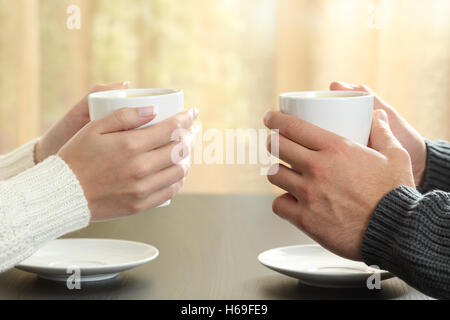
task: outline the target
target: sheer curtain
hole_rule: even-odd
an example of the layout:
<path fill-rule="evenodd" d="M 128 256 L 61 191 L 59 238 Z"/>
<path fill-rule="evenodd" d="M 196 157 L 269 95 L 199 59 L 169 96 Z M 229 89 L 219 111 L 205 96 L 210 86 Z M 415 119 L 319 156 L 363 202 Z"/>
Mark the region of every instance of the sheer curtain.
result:
<path fill-rule="evenodd" d="M 94 83 L 130 80 L 135 87 L 175 87 L 185 89 L 187 106 L 200 108 L 203 129 L 214 128 L 221 132 L 229 128 L 262 128 L 261 117 L 265 110 L 276 107 L 278 93 L 294 90 L 326 89 L 330 81 L 339 80 L 370 85 L 401 112 L 412 124 L 428 138 L 450 139 L 449 77 L 450 55 L 449 0 L 246 0 L 0 0 L 0 151 L 5 152 L 39 135 L 55 121 Z M 259 172 L 260 165 L 208 165 L 194 165 L 184 192 L 273 192 Z M 66 25 L 69 5 L 77 5 L 81 10 L 81 29 L 69 30 Z"/>
<path fill-rule="evenodd" d="M 283 0 L 279 2 L 278 19 L 278 29 L 276 79 L 278 93 L 287 90 L 325 88 L 329 81 L 339 79 L 353 83 L 366 83 L 393 105 L 421 132 L 426 136 L 433 139 L 450 139 L 450 107 L 449 103 L 450 73 L 450 27 L 449 22 L 450 2 L 446 0 L 408 0 L 386 1 L 351 0 L 341 1 L 323 0 L 313 1 Z"/>

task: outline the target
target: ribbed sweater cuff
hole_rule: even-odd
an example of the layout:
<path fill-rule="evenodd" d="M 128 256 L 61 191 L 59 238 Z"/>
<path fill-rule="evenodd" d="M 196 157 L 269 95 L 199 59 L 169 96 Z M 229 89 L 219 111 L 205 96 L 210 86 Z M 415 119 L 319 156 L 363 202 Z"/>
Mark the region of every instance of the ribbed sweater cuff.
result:
<path fill-rule="evenodd" d="M 425 176 L 424 184 L 420 187 L 420 191 L 424 193 L 434 190 L 450 191 L 450 143 L 443 141 L 426 141 L 427 149 L 427 166 Z"/>
<path fill-rule="evenodd" d="M 34 166 L 35 165 L 34 158 L 34 150 L 35 146 L 39 139 L 36 139 L 5 155 L 0 156 L 0 180 L 5 180 L 15 176 L 20 173 Z"/>
<path fill-rule="evenodd" d="M 0 254 L 4 265 L 0 265 L 0 271 L 10 267 L 30 256 L 42 245 L 65 234 L 86 227 L 90 220 L 90 212 L 82 188 L 75 175 L 66 163 L 60 157 L 52 156 L 43 162 L 9 180 L 0 183 L 1 211 L 2 220 L 1 233 L 3 240 L 7 239 L 6 243 L 0 242 Z"/>
<path fill-rule="evenodd" d="M 397 253 L 397 245 L 402 241 L 397 241 L 399 236 L 404 238 L 404 229 L 406 224 L 408 215 L 423 197 L 419 192 L 410 187 L 402 186 L 392 191 L 383 198 L 377 206 L 370 220 L 363 239 L 362 248 L 362 255 L 364 262 L 368 265 L 375 265 L 382 269 L 388 270 L 395 274 L 403 274 L 401 267 L 402 263 L 399 263 L 398 257 L 402 255 Z"/>

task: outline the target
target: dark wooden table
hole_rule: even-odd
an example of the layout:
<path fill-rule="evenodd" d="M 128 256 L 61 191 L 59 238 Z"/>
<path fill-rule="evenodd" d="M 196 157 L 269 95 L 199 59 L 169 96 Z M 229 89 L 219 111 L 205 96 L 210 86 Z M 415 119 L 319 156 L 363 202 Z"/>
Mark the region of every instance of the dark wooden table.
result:
<path fill-rule="evenodd" d="M 123 273 L 113 280 L 98 283 L 82 284 L 82 290 L 68 290 L 64 283 L 57 283 L 40 279 L 35 275 L 14 269 L 0 275 L 0 299 L 430 299 L 396 278 L 382 282 L 382 290 L 372 291 L 365 289 L 320 289 L 300 285 L 296 280 L 274 272 L 263 267 L 257 260 L 257 255 L 264 250 L 282 246 L 313 243 L 307 236 L 271 213 L 272 195 L 178 195 L 170 206 L 125 219 L 96 224 L 66 237 L 108 238 L 132 240 L 155 245 L 160 251 L 160 256 L 156 260 L 137 268 Z"/>

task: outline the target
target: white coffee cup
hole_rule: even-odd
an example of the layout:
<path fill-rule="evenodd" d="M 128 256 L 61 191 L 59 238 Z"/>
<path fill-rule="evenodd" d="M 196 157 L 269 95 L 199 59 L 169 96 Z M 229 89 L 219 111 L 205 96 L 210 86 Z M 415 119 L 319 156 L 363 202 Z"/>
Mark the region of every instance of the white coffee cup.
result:
<path fill-rule="evenodd" d="M 88 98 L 90 118 L 93 121 L 101 119 L 115 111 L 124 108 L 133 108 L 153 106 L 156 114 L 156 118 L 146 125 L 139 128 L 144 128 L 155 124 L 165 120 L 183 111 L 184 107 L 184 92 L 174 89 L 128 89 L 126 90 L 118 90 L 98 92 L 90 94 Z M 168 206 L 171 202 L 170 200 L 159 207 Z"/>
<path fill-rule="evenodd" d="M 371 130 L 372 118 L 374 106 L 374 96 L 368 92 L 346 91 L 310 91 L 308 92 L 293 92 L 280 95 L 280 108 L 281 112 L 294 116 L 334 133 L 364 145 L 368 145 Z"/>
<path fill-rule="evenodd" d="M 165 120 L 183 111 L 184 107 L 184 92 L 174 89 L 128 89 L 126 90 L 118 90 L 98 92 L 90 94 L 88 98 L 90 117 L 92 121 L 100 119 L 119 109 L 127 107 L 132 108 L 151 106 L 155 107 L 156 118 L 147 125 L 142 127 L 150 126 Z"/>

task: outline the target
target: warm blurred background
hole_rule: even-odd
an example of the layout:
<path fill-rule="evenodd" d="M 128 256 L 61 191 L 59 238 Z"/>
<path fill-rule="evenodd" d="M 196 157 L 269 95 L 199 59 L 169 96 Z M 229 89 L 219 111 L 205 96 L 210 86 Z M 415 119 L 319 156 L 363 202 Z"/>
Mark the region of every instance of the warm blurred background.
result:
<path fill-rule="evenodd" d="M 393 105 L 421 132 L 430 139 L 450 139 L 450 53 L 449 0 L 203 0 L 0 0 L 0 152 L 6 152 L 39 135 L 55 121 L 94 84 L 130 80 L 134 87 L 177 87 L 186 92 L 186 106 L 198 106 L 204 128 L 261 128 L 261 117 L 265 110 L 276 106 L 278 93 L 294 90 L 326 89 L 332 79 L 368 84 Z M 193 168 L 184 192 L 271 192 L 271 187 L 259 173 L 259 166 L 239 166 L 201 165 Z M 81 30 L 69 30 L 66 25 L 68 7 L 74 4 L 81 8 Z"/>

